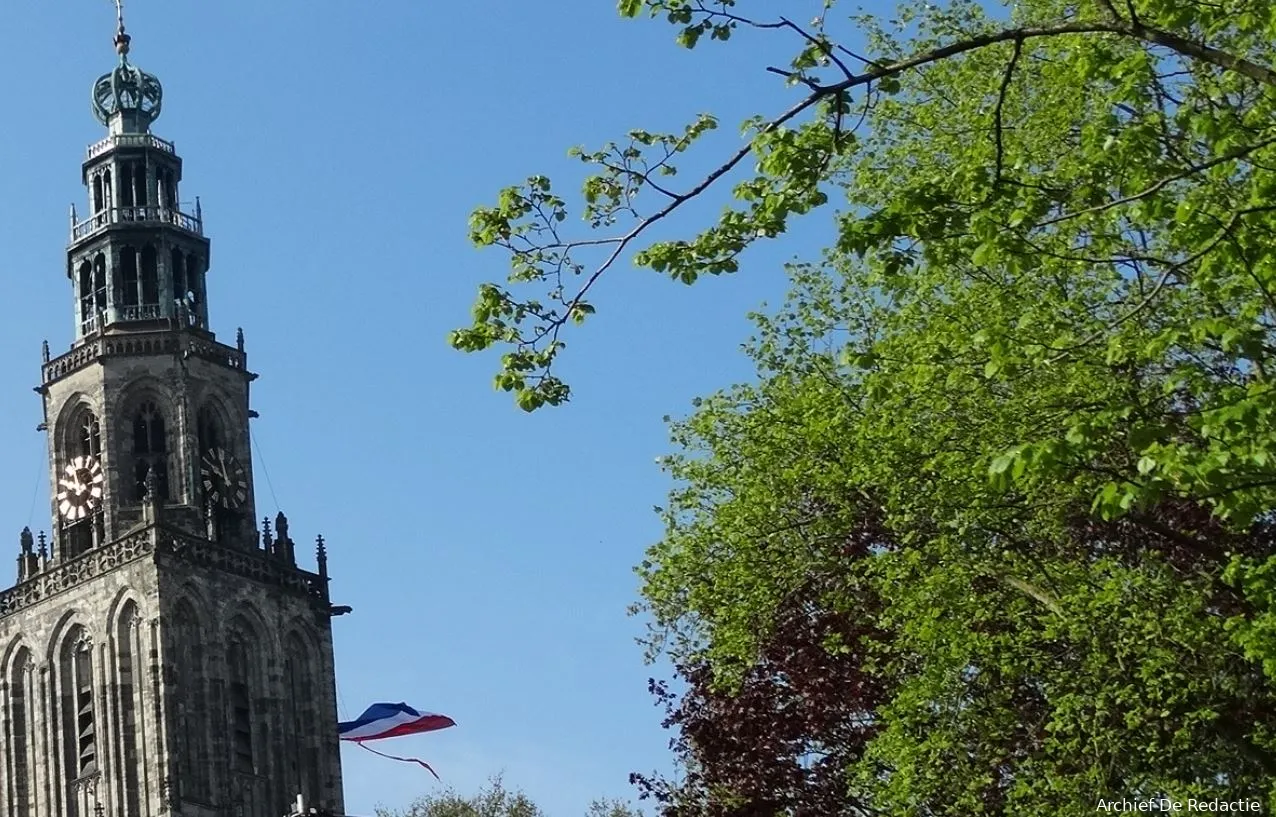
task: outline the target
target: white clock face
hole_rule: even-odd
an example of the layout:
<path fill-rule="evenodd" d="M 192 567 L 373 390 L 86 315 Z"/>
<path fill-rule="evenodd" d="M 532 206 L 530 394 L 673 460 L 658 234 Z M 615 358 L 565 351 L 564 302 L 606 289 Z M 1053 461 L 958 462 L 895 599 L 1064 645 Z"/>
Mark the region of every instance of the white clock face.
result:
<path fill-rule="evenodd" d="M 105 478 L 100 462 L 92 456 L 78 456 L 66 466 L 62 477 L 58 481 L 59 490 L 56 497 L 59 511 L 63 518 L 72 522 L 86 518 L 100 507 L 103 499 Z"/>

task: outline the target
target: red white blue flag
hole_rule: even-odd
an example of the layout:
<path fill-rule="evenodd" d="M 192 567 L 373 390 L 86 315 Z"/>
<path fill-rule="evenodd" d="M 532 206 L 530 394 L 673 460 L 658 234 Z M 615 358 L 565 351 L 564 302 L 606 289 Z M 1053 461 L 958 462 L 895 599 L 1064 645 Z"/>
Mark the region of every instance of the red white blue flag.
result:
<path fill-rule="evenodd" d="M 339 736 L 341 740 L 357 743 L 363 748 L 380 756 L 399 761 L 416 763 L 431 772 L 437 779 L 438 775 L 429 765 L 419 759 L 390 756 L 367 747 L 364 742 L 427 732 L 448 728 L 456 725 L 452 718 L 439 714 L 419 711 L 403 703 L 375 703 L 355 720 L 339 723 Z"/>

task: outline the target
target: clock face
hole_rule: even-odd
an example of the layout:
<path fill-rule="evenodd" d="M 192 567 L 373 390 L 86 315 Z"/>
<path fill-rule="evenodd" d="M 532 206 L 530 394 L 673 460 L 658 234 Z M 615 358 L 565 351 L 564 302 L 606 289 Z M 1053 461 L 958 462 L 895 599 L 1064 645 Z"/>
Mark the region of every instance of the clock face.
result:
<path fill-rule="evenodd" d="M 58 481 L 59 490 L 56 497 L 60 514 L 68 521 L 80 521 L 100 508 L 103 499 L 105 479 L 100 462 L 92 456 L 78 456 L 66 466 L 62 477 Z"/>
<path fill-rule="evenodd" d="M 206 452 L 201 461 L 201 475 L 205 497 L 214 504 L 229 510 L 235 510 L 242 506 L 247 499 L 248 484 L 245 470 L 236 458 L 220 448 L 214 448 Z"/>

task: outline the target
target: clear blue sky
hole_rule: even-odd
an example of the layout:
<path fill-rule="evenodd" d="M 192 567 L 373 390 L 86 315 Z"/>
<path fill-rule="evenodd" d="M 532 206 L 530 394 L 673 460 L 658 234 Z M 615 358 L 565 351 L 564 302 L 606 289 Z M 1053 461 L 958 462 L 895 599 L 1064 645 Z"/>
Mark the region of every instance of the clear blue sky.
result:
<path fill-rule="evenodd" d="M 334 621 L 341 716 L 352 717 L 374 700 L 402 700 L 455 717 L 458 729 L 396 741 L 388 750 L 427 758 L 448 783 L 468 792 L 499 771 L 557 817 L 576 817 L 594 796 L 630 796 L 628 772 L 668 768 L 667 738 L 645 686 L 651 674 L 633 640 L 642 627 L 625 613 L 638 588 L 631 569 L 661 530 L 653 510 L 670 486 L 654 460 L 669 449 L 662 414 L 685 414 L 693 397 L 750 375 L 739 345 L 750 332 L 744 313 L 783 292 L 782 262 L 819 245 L 800 238 L 750 255 L 745 274 L 687 288 L 623 263 L 598 291 L 599 318 L 572 338 L 566 371 L 577 391 L 571 405 L 527 416 L 489 385 L 495 360 L 450 351 L 445 333 L 466 320 L 477 284 L 505 275 L 504 255 L 473 250 L 465 235 L 469 210 L 533 172 L 572 181 L 580 171 L 565 149 L 621 137 L 630 127 L 675 128 L 706 109 L 723 116 L 717 148 L 735 147 L 744 115 L 779 109 L 793 93 L 762 69 L 789 49 L 768 54 L 763 41 L 685 52 L 662 21 L 621 21 L 609 0 L 559 0 L 553 4 L 472 0 L 464 3 L 129 0 L 134 63 L 162 78 L 167 95 L 156 133 L 175 142 L 186 163 L 183 199 L 200 195 L 214 250 L 208 292 L 213 328 L 228 341 L 242 325 L 255 372 L 257 508 L 262 514 L 284 509 L 300 542 L 322 532 L 330 544 L 335 601 L 356 611 Z M 88 109 L 90 83 L 113 64 L 109 0 L 7 4 L 7 112 L 0 133 L 0 237 L 6 316 L 0 323 L 0 453 L 0 516 L 10 528 L 14 556 L 21 527 L 48 528 L 48 478 L 36 385 L 42 338 L 59 354 L 72 340 L 72 303 L 64 256 L 70 202 L 86 207 L 78 172 L 85 146 L 104 135 Z M 343 755 L 348 813 L 368 816 L 375 805 L 401 806 L 438 785 L 421 770 L 348 748 Z"/>

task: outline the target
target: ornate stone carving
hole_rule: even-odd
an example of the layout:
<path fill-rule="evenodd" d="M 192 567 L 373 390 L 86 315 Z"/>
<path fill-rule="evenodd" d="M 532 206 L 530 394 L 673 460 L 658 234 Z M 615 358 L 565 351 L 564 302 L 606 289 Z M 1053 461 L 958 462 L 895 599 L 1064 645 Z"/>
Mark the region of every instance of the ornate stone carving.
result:
<path fill-rule="evenodd" d="M 259 551 L 249 551 L 228 547 L 206 540 L 165 531 L 160 542 L 160 551 L 191 563 L 216 569 L 288 591 L 326 601 L 327 585 L 318 575 L 283 564 Z"/>
<path fill-rule="evenodd" d="M 13 614 L 49 597 L 71 589 L 94 577 L 102 575 L 154 552 L 150 531 L 142 531 L 84 554 L 65 563 L 55 563 L 47 569 L 15 587 L 0 593 L 0 618 Z"/>
<path fill-rule="evenodd" d="M 96 794 L 98 781 L 98 774 L 95 773 L 79 778 L 72 782 L 72 789 L 78 795 L 86 795 L 93 798 Z"/>
<path fill-rule="evenodd" d="M 43 383 L 48 384 L 99 360 L 112 357 L 151 354 L 170 354 L 185 353 L 239 371 L 246 371 L 246 355 L 237 348 L 213 341 L 180 336 L 173 331 L 136 333 L 126 338 L 92 339 L 43 365 Z"/>

